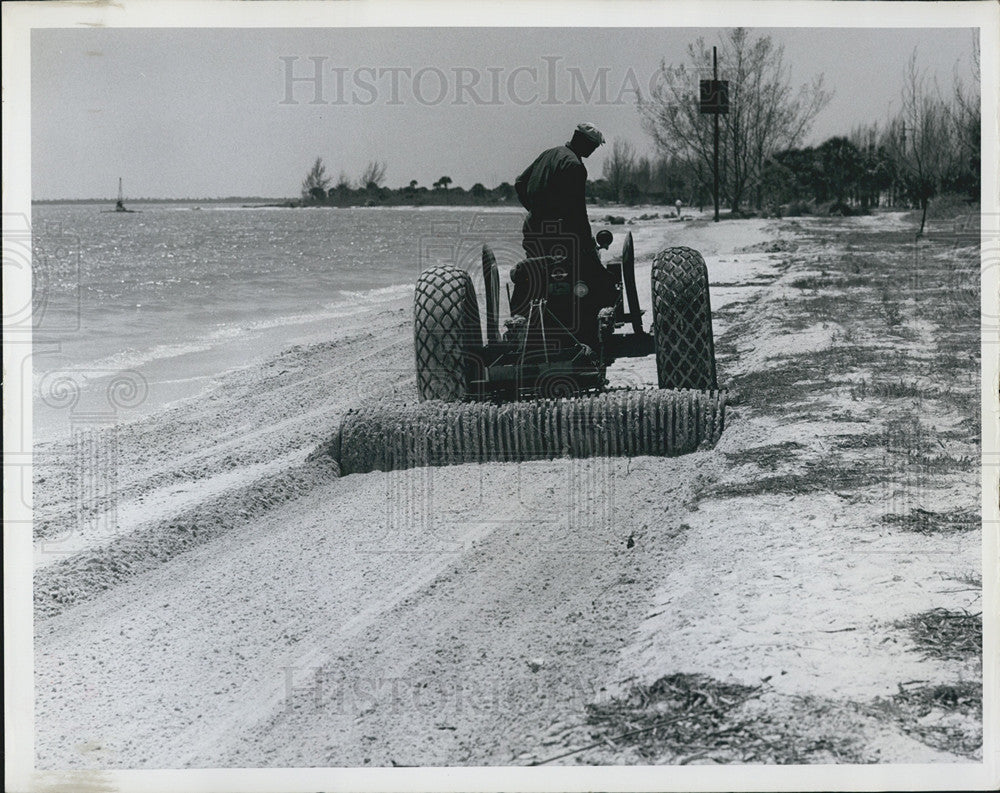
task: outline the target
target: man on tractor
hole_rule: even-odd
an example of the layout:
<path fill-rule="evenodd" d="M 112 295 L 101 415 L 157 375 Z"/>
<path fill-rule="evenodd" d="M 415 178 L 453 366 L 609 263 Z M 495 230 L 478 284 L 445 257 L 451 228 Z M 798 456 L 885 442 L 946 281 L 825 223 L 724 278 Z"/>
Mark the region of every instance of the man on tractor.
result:
<path fill-rule="evenodd" d="M 515 189 L 519 199 L 529 214 L 523 225 L 523 247 L 529 260 L 551 257 L 544 266 L 551 266 L 562 256 L 570 292 L 564 305 L 550 303 L 548 307 L 581 342 L 595 347 L 597 342 L 597 314 L 600 308 L 613 305 L 617 299 L 615 281 L 601 263 L 588 218 L 585 193 L 588 173 L 582 161 L 604 142 L 603 134 L 590 123 L 580 123 L 567 144 L 546 150 L 515 180 Z M 537 298 L 538 274 L 528 266 L 512 273 L 515 288 L 511 300 L 512 314 L 526 316 L 532 299 Z"/>

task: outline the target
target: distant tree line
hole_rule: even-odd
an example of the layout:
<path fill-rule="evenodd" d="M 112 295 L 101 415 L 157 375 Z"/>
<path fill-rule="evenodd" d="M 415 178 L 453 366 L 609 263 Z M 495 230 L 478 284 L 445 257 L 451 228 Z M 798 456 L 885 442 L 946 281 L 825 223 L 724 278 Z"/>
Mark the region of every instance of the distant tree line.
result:
<path fill-rule="evenodd" d="M 930 200 L 940 194 L 954 194 L 974 202 L 980 193 L 980 131 L 979 48 L 974 39 L 972 85 L 957 79 L 947 97 L 920 70 L 915 51 L 903 76 L 900 111 L 886 122 L 863 125 L 811 148 L 800 145 L 813 121 L 831 98 L 820 75 L 807 85 L 793 89 L 782 49 L 767 36 L 755 37 L 739 27 L 721 37 L 719 61 L 729 82 L 729 112 L 720 117 L 720 201 L 735 215 L 750 212 L 863 212 L 877 206 L 901 206 L 922 208 L 921 232 Z M 662 203 L 701 206 L 713 203 L 713 137 L 711 116 L 699 111 L 698 81 L 711 70 L 711 48 L 701 38 L 688 47 L 687 64 L 661 65 L 653 93 L 639 98 L 638 108 L 644 128 L 656 146 L 656 156 L 638 155 L 630 142 L 616 137 L 606 152 L 600 178 L 587 181 L 587 199 L 593 202 Z M 519 204 L 509 181 L 489 189 L 479 182 L 466 191 L 445 174 L 428 187 L 415 181 L 396 189 L 385 188 L 386 162 L 371 161 L 353 182 L 342 172 L 334 183 L 319 157 L 302 184 L 301 204 L 342 206 L 448 204 Z"/>
<path fill-rule="evenodd" d="M 654 157 L 637 155 L 632 144 L 622 138 L 615 138 L 605 159 L 601 177 L 587 183 L 587 196 L 590 200 L 621 203 L 631 205 L 642 203 L 674 203 L 677 199 L 687 206 L 711 203 L 711 184 L 705 185 L 695 170 L 690 168 L 689 163 L 673 154 L 664 154 Z"/>
<path fill-rule="evenodd" d="M 335 182 L 327 174 L 322 158 L 317 158 L 302 184 L 300 201 L 301 205 L 355 206 L 501 204 L 518 203 L 512 183 L 504 182 L 493 188 L 487 188 L 481 183 L 474 184 L 469 190 L 453 185 L 453 178 L 444 174 L 429 186 L 421 186 L 417 180 L 412 180 L 405 186 L 394 189 L 383 186 L 388 165 L 383 161 L 370 161 L 357 180 L 352 180 L 342 171 Z"/>
<path fill-rule="evenodd" d="M 831 203 L 834 211 L 848 212 L 883 205 L 921 208 L 921 233 L 930 199 L 949 193 L 973 203 L 979 199 L 981 185 L 980 110 L 977 74 L 972 89 L 956 80 L 951 96 L 942 96 L 919 69 L 914 52 L 904 77 L 901 110 L 883 126 L 876 123 L 855 128 L 848 136 L 831 138 L 818 147 L 785 150 L 768 159 L 762 177 L 763 193 L 774 204 L 793 202 Z M 973 64 L 977 73 L 979 60 L 977 49 Z"/>

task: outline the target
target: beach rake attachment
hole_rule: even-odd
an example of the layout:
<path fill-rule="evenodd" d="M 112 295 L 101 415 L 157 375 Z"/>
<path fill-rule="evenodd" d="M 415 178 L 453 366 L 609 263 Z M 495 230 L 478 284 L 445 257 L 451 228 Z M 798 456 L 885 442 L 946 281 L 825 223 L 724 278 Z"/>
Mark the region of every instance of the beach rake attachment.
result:
<path fill-rule="evenodd" d="M 714 446 L 723 431 L 725 420 L 725 391 L 648 389 L 605 392 L 598 395 L 554 400 L 550 399 L 504 403 L 426 401 L 417 405 L 371 406 L 352 411 L 345 416 L 329 450 L 343 474 L 468 463 L 515 462 L 563 457 L 622 456 L 675 456 Z"/>

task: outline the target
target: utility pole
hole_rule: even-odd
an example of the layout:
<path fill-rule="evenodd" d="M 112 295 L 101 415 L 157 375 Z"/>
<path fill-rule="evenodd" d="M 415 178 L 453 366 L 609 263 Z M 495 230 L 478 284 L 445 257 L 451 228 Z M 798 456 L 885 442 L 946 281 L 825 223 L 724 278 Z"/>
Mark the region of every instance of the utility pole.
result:
<path fill-rule="evenodd" d="M 719 156 L 719 114 L 718 110 L 713 114 L 714 124 L 714 144 L 713 159 L 714 181 L 714 222 L 719 222 L 719 166 L 718 162 Z M 713 46 L 713 85 L 716 91 L 718 90 L 718 84 L 717 47 Z"/>
<path fill-rule="evenodd" d="M 728 81 L 719 81 L 718 76 L 717 47 L 713 46 L 713 79 L 700 81 L 700 112 L 704 114 L 708 113 L 714 116 L 713 176 L 714 212 L 714 221 L 719 222 L 720 183 L 719 172 L 719 144 L 720 140 L 719 115 L 728 113 L 729 106 L 728 93 Z"/>

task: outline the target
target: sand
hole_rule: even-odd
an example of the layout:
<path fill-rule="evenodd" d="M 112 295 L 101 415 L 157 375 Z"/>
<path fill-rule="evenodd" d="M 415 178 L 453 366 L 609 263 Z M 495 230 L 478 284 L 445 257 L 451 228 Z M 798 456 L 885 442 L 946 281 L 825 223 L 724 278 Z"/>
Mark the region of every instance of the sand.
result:
<path fill-rule="evenodd" d="M 858 401 L 840 383 L 819 396 L 827 419 L 749 400 L 737 405 L 719 447 L 678 458 L 597 459 L 461 466 L 339 477 L 317 448 L 332 435 L 344 411 L 372 399 L 416 400 L 408 299 L 330 327 L 330 342 L 293 348 L 265 363 L 219 379 L 210 392 L 148 417 L 102 430 L 116 449 L 102 501 L 81 512 L 76 483 L 94 475 L 73 465 L 73 447 L 53 443 L 40 448 L 36 472 L 35 675 L 37 764 L 42 768 L 137 768 L 527 764 L 589 744 L 587 707 L 669 674 L 689 673 L 765 687 L 760 701 L 775 713 L 791 713 L 818 736 L 831 708 L 859 704 L 854 722 L 870 762 L 970 762 L 976 759 L 920 741 L 895 721 L 874 717 L 861 706 L 895 694 L 902 683 L 977 680 L 978 660 L 934 660 L 917 654 L 894 622 L 930 608 L 981 610 L 975 591 L 948 578 L 979 570 L 979 532 L 918 535 L 881 524 L 886 492 L 874 483 L 838 483 L 810 492 L 711 495 L 766 476 L 758 464 L 726 456 L 791 442 L 798 466 L 828 455 L 832 437 L 875 427 L 834 417 Z M 813 259 L 833 252 L 787 221 L 678 222 L 661 219 L 614 227 L 617 248 L 625 230 L 634 231 L 641 301 L 649 317 L 649 265 L 657 249 L 681 244 L 701 250 L 709 265 L 722 379 L 783 365 L 792 355 L 828 352 L 843 335 L 836 323 L 815 321 L 790 336 L 778 320 L 802 291 L 791 283 L 816 272 Z M 936 481 L 924 505 L 937 510 L 977 507 L 975 476 L 947 475 Z M 559 761 L 615 764 L 645 761 L 626 745 L 609 744 Z M 614 384 L 656 385 L 655 362 L 632 359 L 611 368 Z M 943 431 L 962 418 L 931 405 L 926 419 Z M 912 317 L 914 355 L 934 333 Z M 744 251 L 776 240 L 795 241 L 798 251 Z"/>

